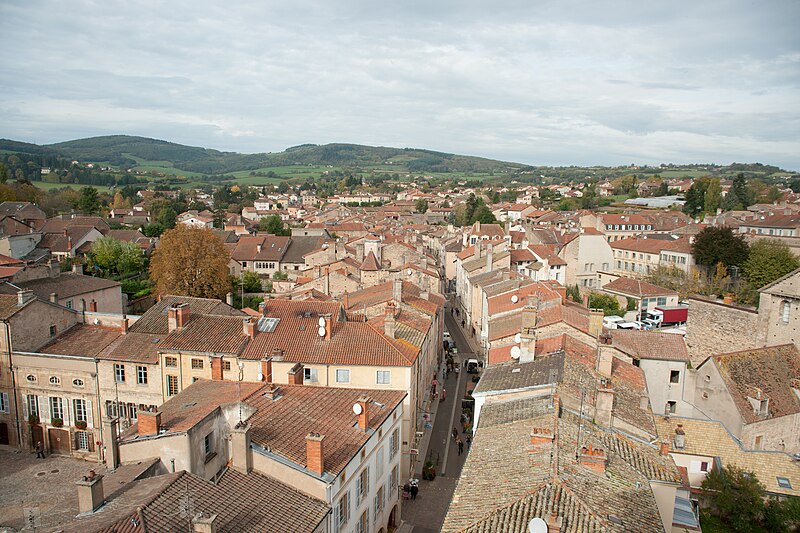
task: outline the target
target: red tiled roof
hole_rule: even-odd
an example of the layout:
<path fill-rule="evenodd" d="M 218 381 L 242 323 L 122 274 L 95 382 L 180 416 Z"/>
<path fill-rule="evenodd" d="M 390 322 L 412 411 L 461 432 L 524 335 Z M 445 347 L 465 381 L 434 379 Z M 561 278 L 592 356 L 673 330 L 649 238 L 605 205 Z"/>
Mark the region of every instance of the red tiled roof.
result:
<path fill-rule="evenodd" d="M 212 315 L 196 315 L 190 315 L 188 323 L 182 328 L 175 329 L 164 338 L 161 344 L 160 351 L 188 351 L 239 354 L 247 342 L 248 338 L 243 329 L 243 319 L 239 317 Z"/>
<path fill-rule="evenodd" d="M 367 255 L 364 260 L 360 266 L 360 270 L 365 271 L 376 271 L 380 270 L 380 266 L 374 253 L 371 250 Z"/>
<path fill-rule="evenodd" d="M 81 324 L 77 324 L 59 336 L 55 340 L 40 348 L 38 352 L 43 353 L 78 356 L 95 357 L 122 334 L 119 329 Z"/>
<path fill-rule="evenodd" d="M 256 236 L 252 237 L 244 236 L 240 238 L 231 256 L 235 261 L 280 261 L 289 246 L 290 238 L 287 236 L 281 236 L 268 235 L 264 236 Z"/>
<path fill-rule="evenodd" d="M 608 283 L 602 287 L 603 290 L 618 293 L 627 296 L 631 296 L 639 298 L 646 297 L 677 295 L 676 291 L 656 286 L 647 282 L 624 277 L 620 277 Z"/>
<path fill-rule="evenodd" d="M 637 359 L 649 359 L 683 361 L 689 361 L 690 359 L 683 335 L 649 331 L 616 329 L 609 330 L 614 346 L 621 351 Z"/>

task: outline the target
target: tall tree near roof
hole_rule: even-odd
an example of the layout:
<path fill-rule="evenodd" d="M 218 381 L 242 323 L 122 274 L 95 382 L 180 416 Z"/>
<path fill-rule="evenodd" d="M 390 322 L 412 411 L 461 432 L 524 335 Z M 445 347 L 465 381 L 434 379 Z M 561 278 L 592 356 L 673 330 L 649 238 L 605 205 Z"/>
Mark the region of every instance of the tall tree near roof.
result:
<path fill-rule="evenodd" d="M 158 247 L 151 259 L 150 268 L 151 279 L 156 283 L 157 291 L 161 294 L 171 294 L 210 298 L 223 298 L 230 288 L 228 264 L 230 257 L 221 240 L 210 230 L 178 225 L 173 229 L 165 232 L 162 236 Z"/>

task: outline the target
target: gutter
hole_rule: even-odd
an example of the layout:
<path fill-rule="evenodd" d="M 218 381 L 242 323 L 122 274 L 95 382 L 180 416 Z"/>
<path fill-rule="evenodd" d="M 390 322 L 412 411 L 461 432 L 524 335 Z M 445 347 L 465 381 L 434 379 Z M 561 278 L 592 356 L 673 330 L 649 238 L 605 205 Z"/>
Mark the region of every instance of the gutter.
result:
<path fill-rule="evenodd" d="M 19 413 L 17 391 L 15 375 L 12 359 L 12 351 L 10 329 L 10 323 L 6 320 L 2 320 L 3 324 L 5 325 L 7 349 L 8 350 L 9 366 L 11 377 L 14 401 L 14 412 L 15 424 L 17 432 L 17 439 L 18 447 L 22 447 L 21 431 L 19 417 Z"/>

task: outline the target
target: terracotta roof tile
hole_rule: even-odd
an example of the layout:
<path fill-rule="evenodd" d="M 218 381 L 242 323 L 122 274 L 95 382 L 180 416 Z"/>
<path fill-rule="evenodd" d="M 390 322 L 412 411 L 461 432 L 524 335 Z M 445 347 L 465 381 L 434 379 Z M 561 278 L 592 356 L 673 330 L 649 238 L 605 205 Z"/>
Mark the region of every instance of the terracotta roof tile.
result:
<path fill-rule="evenodd" d="M 120 329 L 82 324 L 77 324 L 57 337 L 56 339 L 39 349 L 38 352 L 43 353 L 91 357 L 95 357 L 120 336 Z"/>

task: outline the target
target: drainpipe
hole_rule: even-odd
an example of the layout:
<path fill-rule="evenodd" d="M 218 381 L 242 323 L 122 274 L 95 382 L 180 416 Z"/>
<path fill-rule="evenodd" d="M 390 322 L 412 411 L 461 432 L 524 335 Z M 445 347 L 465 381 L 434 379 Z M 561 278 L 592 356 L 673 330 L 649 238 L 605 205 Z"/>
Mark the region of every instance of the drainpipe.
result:
<path fill-rule="evenodd" d="M 7 349 L 8 349 L 9 367 L 11 375 L 14 403 L 14 415 L 17 434 L 17 441 L 18 447 L 22 447 L 21 431 L 19 417 L 17 390 L 15 376 L 15 372 L 12 360 L 12 349 L 10 331 L 10 324 L 7 319 L 2 321 L 5 326 Z"/>
<path fill-rule="evenodd" d="M 95 405 L 96 407 L 96 413 L 100 416 L 92 418 L 100 420 L 99 429 L 100 438 L 98 439 L 100 443 L 104 443 L 103 434 L 103 422 L 102 424 L 103 411 L 100 398 L 99 379 L 99 372 L 98 359 L 94 358 L 95 368 L 95 373 L 96 397 Z M 97 446 L 99 453 L 100 462 L 105 461 L 105 455 L 103 447 L 103 444 Z"/>

